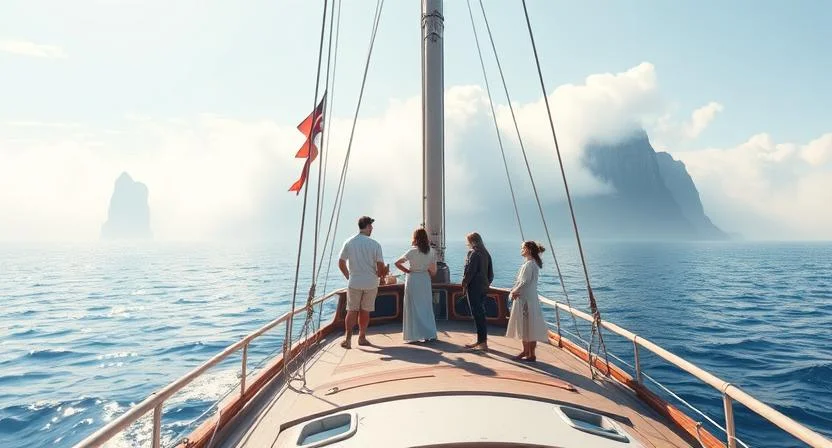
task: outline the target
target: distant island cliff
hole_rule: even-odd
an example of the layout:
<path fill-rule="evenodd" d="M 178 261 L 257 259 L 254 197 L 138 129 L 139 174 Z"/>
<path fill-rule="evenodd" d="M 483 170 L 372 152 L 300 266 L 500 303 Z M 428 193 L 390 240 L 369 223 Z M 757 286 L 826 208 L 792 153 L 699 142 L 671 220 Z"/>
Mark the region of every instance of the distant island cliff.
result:
<path fill-rule="evenodd" d="M 148 201 L 148 187 L 143 183 L 134 181 L 128 173 L 124 172 L 116 180 L 114 189 L 109 205 L 108 218 L 101 230 L 101 238 L 106 240 L 121 239 L 148 239 L 153 237 L 150 227 L 150 213 Z"/>
<path fill-rule="evenodd" d="M 616 238 L 651 238 L 701 240 L 720 240 L 730 238 L 727 234 L 715 226 L 706 215 L 695 185 L 682 162 L 674 160 L 670 154 L 654 150 L 645 131 L 639 130 L 616 142 L 592 142 L 586 146 L 582 162 L 595 176 L 611 185 L 615 191 L 609 194 L 578 198 L 575 202 L 575 207 L 581 226 L 590 236 Z"/>

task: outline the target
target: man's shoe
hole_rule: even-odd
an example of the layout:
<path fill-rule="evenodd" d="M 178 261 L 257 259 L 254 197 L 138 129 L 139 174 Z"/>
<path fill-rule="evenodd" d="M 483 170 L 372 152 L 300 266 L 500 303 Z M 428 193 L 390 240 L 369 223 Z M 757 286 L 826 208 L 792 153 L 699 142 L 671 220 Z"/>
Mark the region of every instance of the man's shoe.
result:
<path fill-rule="evenodd" d="M 474 351 L 484 351 L 488 350 L 488 347 L 486 342 L 476 344 L 469 348 Z"/>

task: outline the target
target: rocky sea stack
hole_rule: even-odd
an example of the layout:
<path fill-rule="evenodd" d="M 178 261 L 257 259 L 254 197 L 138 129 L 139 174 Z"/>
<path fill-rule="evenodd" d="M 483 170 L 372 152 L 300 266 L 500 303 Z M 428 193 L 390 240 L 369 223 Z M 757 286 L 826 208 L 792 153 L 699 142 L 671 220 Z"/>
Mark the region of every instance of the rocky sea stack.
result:
<path fill-rule="evenodd" d="M 107 240 L 134 239 L 149 239 L 153 237 L 150 227 L 150 213 L 148 201 L 148 187 L 143 183 L 134 181 L 128 173 L 124 172 L 116 180 L 114 190 L 109 204 L 108 219 L 102 227 L 101 238 Z"/>

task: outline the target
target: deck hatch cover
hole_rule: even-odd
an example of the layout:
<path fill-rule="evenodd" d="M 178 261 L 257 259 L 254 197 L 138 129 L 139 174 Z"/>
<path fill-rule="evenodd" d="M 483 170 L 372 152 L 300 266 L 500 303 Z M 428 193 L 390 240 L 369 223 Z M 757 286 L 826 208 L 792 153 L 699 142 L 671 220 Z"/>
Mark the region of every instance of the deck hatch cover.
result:
<path fill-rule="evenodd" d="M 570 426 L 578 430 L 625 443 L 629 443 L 629 438 L 621 428 L 609 418 L 595 413 L 567 406 L 556 406 L 555 410 L 562 419 Z"/>
<path fill-rule="evenodd" d="M 324 446 L 349 438 L 357 431 L 357 413 L 350 412 L 326 416 L 312 421 L 303 426 L 297 441 L 297 446 L 304 448 L 312 448 Z"/>

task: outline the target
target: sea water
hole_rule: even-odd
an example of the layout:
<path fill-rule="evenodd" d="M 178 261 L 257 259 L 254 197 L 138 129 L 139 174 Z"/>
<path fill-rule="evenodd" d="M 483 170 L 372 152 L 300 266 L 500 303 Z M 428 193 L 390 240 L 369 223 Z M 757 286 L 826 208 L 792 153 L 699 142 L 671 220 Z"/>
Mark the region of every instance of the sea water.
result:
<path fill-rule="evenodd" d="M 150 244 L 0 245 L 0 447 L 71 446 L 148 396 L 291 307 L 295 277 L 296 247 L 276 245 L 184 244 Z M 818 432 L 832 435 L 832 243 L 662 243 L 586 241 L 590 277 L 603 318 L 651 340 L 733 384 Z M 239 385 L 240 354 L 229 358 L 168 401 L 163 411 L 163 442 L 173 444 L 213 412 L 212 404 Z M 722 425 L 724 420 L 720 393 L 642 349 L 639 356 L 644 372 Z M 803 445 L 735 402 L 734 409 L 738 436 L 752 446 L 790 447 Z M 556 251 L 571 305 L 586 311 L 587 297 L 581 266 L 573 242 L 557 242 Z M 496 268 L 495 286 L 510 287 L 521 261 L 517 243 L 488 243 Z M 256 340 L 249 350 L 250 373 L 280 351 L 284 326 Z M 540 292 L 553 299 L 565 301 L 549 249 L 544 255 Z M 151 431 L 149 416 L 115 439 L 115 446 L 135 446 L 147 441 Z M 607 331 L 603 334 L 608 352 L 632 364 L 632 344 Z M 465 251 L 461 244 L 450 244 L 447 257 L 454 281 L 459 279 Z M 306 257 L 297 287 L 296 303 L 304 303 L 311 279 L 311 265 Z M 327 290 L 345 286 L 336 266 L 326 260 L 317 288 L 323 289 L 327 265 L 330 269 Z M 652 388 L 724 439 L 720 431 L 652 384 Z M 390 263 L 407 248 L 405 242 L 384 243 L 385 258 Z M 574 323 L 561 312 L 562 331 L 576 333 Z M 589 329 L 579 321 L 578 331 L 586 338 Z M 332 306 L 323 309 L 325 324 L 332 314 Z M 554 312 L 544 305 L 548 320 L 554 323 Z"/>

